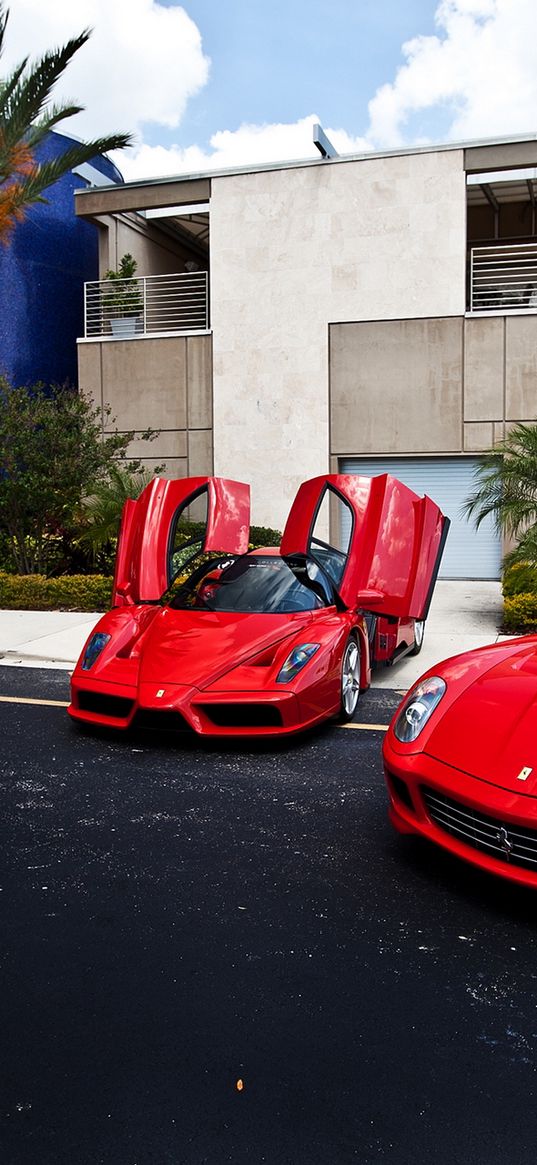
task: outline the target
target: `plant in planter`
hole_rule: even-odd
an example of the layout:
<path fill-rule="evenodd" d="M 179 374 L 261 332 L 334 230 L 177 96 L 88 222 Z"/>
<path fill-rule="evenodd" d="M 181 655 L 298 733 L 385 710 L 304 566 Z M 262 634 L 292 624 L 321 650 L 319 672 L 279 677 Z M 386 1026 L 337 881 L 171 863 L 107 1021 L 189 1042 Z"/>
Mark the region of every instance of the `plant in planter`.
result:
<path fill-rule="evenodd" d="M 110 323 L 112 334 L 120 336 L 131 336 L 142 329 L 143 297 L 139 280 L 135 275 L 137 267 L 137 262 L 130 253 L 125 253 L 121 259 L 117 270 L 109 269 L 105 275 L 105 280 L 111 282 L 111 289 L 103 291 L 102 299 L 103 307 Z"/>

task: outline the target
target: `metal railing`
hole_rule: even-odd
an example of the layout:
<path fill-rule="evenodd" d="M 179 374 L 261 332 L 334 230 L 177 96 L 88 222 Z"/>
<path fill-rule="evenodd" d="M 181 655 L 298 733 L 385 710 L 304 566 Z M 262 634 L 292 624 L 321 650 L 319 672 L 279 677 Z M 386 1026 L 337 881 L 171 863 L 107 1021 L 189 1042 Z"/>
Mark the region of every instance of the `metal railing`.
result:
<path fill-rule="evenodd" d="M 85 338 L 114 337 L 118 339 L 150 334 L 177 333 L 208 330 L 209 325 L 208 272 L 200 272 L 150 276 L 120 280 L 89 281 L 84 287 Z"/>
<path fill-rule="evenodd" d="M 470 312 L 506 311 L 515 311 L 537 309 L 537 243 L 517 245 L 503 245 L 471 248 L 470 257 Z"/>

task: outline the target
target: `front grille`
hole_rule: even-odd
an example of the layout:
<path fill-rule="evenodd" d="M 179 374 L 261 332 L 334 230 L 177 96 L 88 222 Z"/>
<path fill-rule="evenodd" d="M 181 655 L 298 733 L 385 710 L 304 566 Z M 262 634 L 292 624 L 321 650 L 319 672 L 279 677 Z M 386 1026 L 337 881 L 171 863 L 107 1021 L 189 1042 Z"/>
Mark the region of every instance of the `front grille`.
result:
<path fill-rule="evenodd" d="M 134 700 L 124 697 L 120 697 L 88 690 L 78 690 L 78 706 L 80 710 L 102 716 L 117 719 L 128 719 L 134 704 Z"/>
<path fill-rule="evenodd" d="M 216 727 L 243 728 L 282 727 L 282 721 L 279 709 L 272 704 L 238 703 L 234 704 L 217 703 L 200 705 L 200 709 Z"/>
<path fill-rule="evenodd" d="M 134 726 L 136 729 L 166 732 L 179 732 L 192 731 L 191 727 L 180 712 L 173 710 L 167 710 L 139 709 L 134 720 Z"/>
<path fill-rule="evenodd" d="M 480 810 L 475 810 L 431 788 L 422 786 L 421 791 L 427 811 L 432 820 L 440 829 L 475 849 L 487 854 L 505 863 L 531 869 L 537 869 L 537 831 L 524 826 L 513 825 L 485 814 Z"/>

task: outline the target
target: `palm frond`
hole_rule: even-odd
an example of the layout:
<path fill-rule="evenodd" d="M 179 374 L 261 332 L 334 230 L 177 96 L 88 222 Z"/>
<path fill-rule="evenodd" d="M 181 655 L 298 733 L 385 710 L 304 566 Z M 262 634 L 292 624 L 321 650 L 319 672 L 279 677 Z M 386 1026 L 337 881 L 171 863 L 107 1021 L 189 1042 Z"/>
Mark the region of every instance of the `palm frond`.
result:
<path fill-rule="evenodd" d="M 83 110 L 83 107 L 79 105 L 64 103 L 66 104 L 53 105 L 48 108 L 46 114 L 32 125 L 25 139 L 33 150 L 53 128 L 57 124 L 61 121 L 75 115 Z"/>
<path fill-rule="evenodd" d="M 518 544 L 515 548 L 505 555 L 503 562 L 504 569 L 505 568 L 520 564 L 528 564 L 533 567 L 537 567 L 537 524 L 528 529 L 522 536 Z"/>
<path fill-rule="evenodd" d="M 91 31 L 86 30 L 77 37 L 72 39 L 64 47 L 45 54 L 39 61 L 22 74 L 14 88 L 11 86 L 12 76 L 6 80 L 11 94 L 0 106 L 0 130 L 8 145 L 25 135 L 29 128 L 41 115 L 50 98 L 52 90 L 74 55 L 87 41 Z"/>
<path fill-rule="evenodd" d="M 475 475 L 475 486 L 462 507 L 462 513 L 478 527 L 486 517 L 491 516 L 498 531 L 516 537 L 528 527 L 537 522 L 537 425 L 517 424 L 504 440 L 484 457 Z"/>
<path fill-rule="evenodd" d="M 17 189 L 12 191 L 12 201 L 14 206 L 22 206 L 40 201 L 43 192 L 60 179 L 64 174 L 82 164 L 113 150 L 122 148 L 130 143 L 131 139 L 129 135 L 118 134 L 84 143 L 77 144 L 66 151 L 58 158 L 39 164 L 33 165 L 27 177 L 23 177 L 16 183 Z"/>
<path fill-rule="evenodd" d="M 80 508 L 80 527 L 77 532 L 79 543 L 91 549 L 94 554 L 104 547 L 117 536 L 124 504 L 127 499 L 136 499 L 154 475 L 149 469 L 132 472 L 118 464 L 110 466 L 106 480 L 96 483 L 93 494 L 83 497 Z"/>
<path fill-rule="evenodd" d="M 3 50 L 3 44 L 5 32 L 9 17 L 9 11 L 5 9 L 4 3 L 0 3 L 0 56 Z"/>
<path fill-rule="evenodd" d="M 51 100 L 52 91 L 73 57 L 88 40 L 92 30 L 86 29 L 62 46 L 46 53 L 34 64 L 25 57 L 7 77 L 0 80 L 0 241 L 7 241 L 16 222 L 23 218 L 26 206 L 43 200 L 43 193 L 70 170 L 112 150 L 122 149 L 132 143 L 131 135 L 123 133 L 101 137 L 85 143 L 76 143 L 60 157 L 39 164 L 34 151 L 49 132 L 62 121 L 81 111 L 82 107 L 72 102 L 53 104 Z M 0 1 L 0 54 L 3 46 L 9 12 Z"/>

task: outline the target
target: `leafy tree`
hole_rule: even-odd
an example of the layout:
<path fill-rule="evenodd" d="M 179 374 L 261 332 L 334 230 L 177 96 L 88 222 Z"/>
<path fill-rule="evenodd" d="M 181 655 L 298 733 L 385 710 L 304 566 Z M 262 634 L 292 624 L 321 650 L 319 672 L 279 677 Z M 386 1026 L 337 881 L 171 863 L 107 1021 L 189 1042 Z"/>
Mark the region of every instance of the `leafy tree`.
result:
<path fill-rule="evenodd" d="M 517 424 L 503 441 L 483 458 L 476 475 L 476 487 L 466 500 L 463 511 L 478 527 L 486 516 L 492 515 L 498 531 L 518 540 L 518 546 L 505 557 L 506 564 L 524 561 L 537 562 L 537 425 Z"/>
<path fill-rule="evenodd" d="M 34 64 L 29 65 L 27 56 L 6 78 L 0 79 L 0 240 L 7 241 L 16 222 L 22 220 L 27 205 L 44 200 L 43 192 L 70 170 L 107 151 L 122 148 L 130 144 L 131 135 L 117 134 L 96 139 L 87 143 L 75 143 L 58 159 L 41 163 L 36 160 L 36 151 L 45 136 L 65 119 L 81 111 L 82 107 L 68 103 L 51 104 L 51 92 L 75 54 L 88 40 L 91 31 L 86 30 L 61 48 L 48 52 Z M 9 12 L 0 1 L 0 56 L 3 48 Z"/>
<path fill-rule="evenodd" d="M 115 431 L 105 434 L 102 430 L 114 424 L 108 408 L 103 413 L 86 398 L 73 392 L 69 386 L 55 387 L 12 388 L 4 379 L 0 379 L 0 536 L 4 536 L 11 562 L 17 572 L 26 574 L 47 572 L 51 564 L 55 538 L 73 535 L 82 496 L 91 494 L 115 472 L 116 460 L 125 457 L 134 434 Z M 142 468 L 139 460 L 126 461 L 126 470 L 132 475 Z M 156 435 L 148 431 L 141 436 L 146 439 Z"/>

